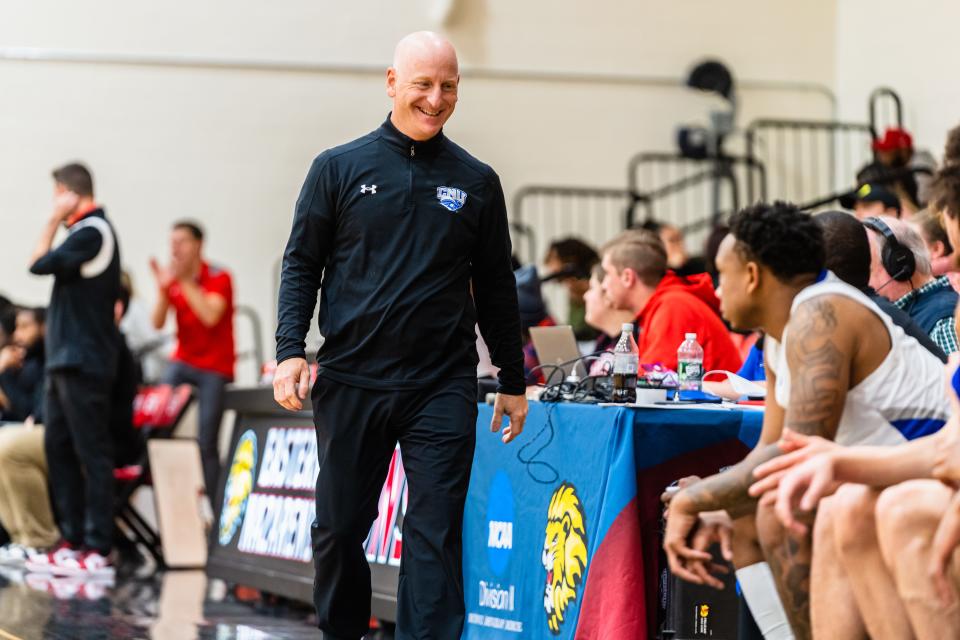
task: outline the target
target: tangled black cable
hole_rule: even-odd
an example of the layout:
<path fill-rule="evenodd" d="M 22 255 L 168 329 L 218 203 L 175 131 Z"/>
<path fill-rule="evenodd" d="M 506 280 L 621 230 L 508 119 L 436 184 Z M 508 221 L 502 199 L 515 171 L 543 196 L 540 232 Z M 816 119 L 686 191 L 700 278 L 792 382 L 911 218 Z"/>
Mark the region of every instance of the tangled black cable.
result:
<path fill-rule="evenodd" d="M 531 370 L 530 374 L 548 367 L 553 368 L 544 384 L 539 400 L 545 404 L 545 422 L 536 435 L 519 449 L 516 454 L 518 461 L 524 465 L 527 473 L 533 481 L 542 484 L 555 484 L 559 478 L 559 472 L 550 463 L 536 459 L 554 440 L 556 431 L 552 418 L 557 403 L 564 401 L 586 403 L 593 403 L 609 399 L 609 391 L 599 390 L 602 395 L 598 396 L 598 381 L 607 376 L 587 376 L 575 382 L 563 380 L 557 383 L 549 384 L 558 370 L 563 372 L 563 367 L 577 362 L 598 358 L 607 351 L 600 351 L 556 364 L 543 364 Z M 541 440 L 544 433 L 548 433 L 546 438 L 531 455 L 527 455 L 528 451 Z M 588 389 L 586 385 L 592 382 L 593 389 Z"/>
<path fill-rule="evenodd" d="M 544 461 L 535 459 L 551 444 L 555 436 L 555 428 L 552 421 L 552 413 L 556 405 L 547 405 L 545 409 L 545 423 L 534 437 L 517 451 L 517 460 L 524 465 L 527 473 L 535 483 L 550 485 L 556 483 L 559 478 L 559 473 L 555 467 Z M 524 453 L 537 442 L 545 431 L 549 431 L 546 441 L 531 455 L 525 459 Z M 539 477 L 535 469 L 546 470 L 548 476 Z"/>
<path fill-rule="evenodd" d="M 609 375 L 591 375 L 576 381 L 565 381 L 545 387 L 538 398 L 541 403 L 549 403 L 568 402 L 586 404 L 611 401 L 612 387 L 608 381 Z"/>
<path fill-rule="evenodd" d="M 549 375 L 541 386 L 547 387 L 551 386 L 551 381 L 554 375 L 559 371 L 563 372 L 565 366 L 590 359 L 597 360 L 603 353 L 611 353 L 606 350 L 601 350 L 572 359 L 567 361 L 554 364 L 548 363 L 541 364 L 531 369 L 526 378 L 528 384 L 532 384 L 531 380 L 531 376 L 537 372 L 548 367 L 552 369 Z"/>

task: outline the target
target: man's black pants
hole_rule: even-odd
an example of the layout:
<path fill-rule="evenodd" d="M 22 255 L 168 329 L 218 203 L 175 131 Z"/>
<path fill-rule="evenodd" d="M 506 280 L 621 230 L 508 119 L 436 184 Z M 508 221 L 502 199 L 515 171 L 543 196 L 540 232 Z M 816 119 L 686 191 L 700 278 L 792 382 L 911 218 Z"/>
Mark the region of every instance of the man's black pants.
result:
<path fill-rule="evenodd" d="M 179 361 L 171 361 L 163 374 L 162 382 L 169 385 L 189 384 L 195 387 L 199 399 L 198 439 L 207 494 L 213 502 L 217 491 L 220 473 L 220 462 L 218 449 L 220 429 L 225 403 L 225 390 L 228 379 L 223 375 L 215 372 L 200 369 Z"/>
<path fill-rule="evenodd" d="M 371 583 L 363 543 L 377 515 L 379 496 L 391 458 L 398 440 L 408 485 L 408 503 L 402 527 L 403 542 L 399 584 L 396 640 L 447 640 L 460 637 L 464 619 L 462 563 L 462 534 L 463 512 L 475 445 L 476 379 L 458 379 L 411 391 L 388 391 L 357 388 L 320 378 L 313 388 L 313 404 L 318 443 L 317 513 L 312 532 L 316 575 L 314 596 L 319 625 L 327 638 L 357 640 L 367 632 L 370 617 Z"/>
<path fill-rule="evenodd" d="M 53 498 L 63 538 L 75 546 L 84 546 L 104 554 L 109 553 L 113 544 L 114 494 L 114 446 L 109 427 L 112 379 L 92 376 L 76 371 L 49 372 L 45 400 L 45 424 L 44 443 Z"/>

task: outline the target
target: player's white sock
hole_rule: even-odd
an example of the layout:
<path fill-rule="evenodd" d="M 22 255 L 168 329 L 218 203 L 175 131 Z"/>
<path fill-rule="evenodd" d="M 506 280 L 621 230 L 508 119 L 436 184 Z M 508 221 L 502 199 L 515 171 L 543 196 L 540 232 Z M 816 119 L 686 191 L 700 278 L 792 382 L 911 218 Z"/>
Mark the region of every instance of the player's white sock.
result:
<path fill-rule="evenodd" d="M 760 562 L 735 571 L 745 599 L 758 627 L 766 640 L 794 640 L 794 636 L 784 609 L 779 597 L 770 567 L 767 562 Z"/>

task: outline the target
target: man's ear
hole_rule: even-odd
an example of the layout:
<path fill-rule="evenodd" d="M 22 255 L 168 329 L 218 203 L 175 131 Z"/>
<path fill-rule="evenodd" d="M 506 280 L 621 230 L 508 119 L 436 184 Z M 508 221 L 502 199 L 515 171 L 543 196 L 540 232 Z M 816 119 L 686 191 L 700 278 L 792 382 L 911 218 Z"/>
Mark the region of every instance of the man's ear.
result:
<path fill-rule="evenodd" d="M 752 293 L 760 287 L 761 277 L 761 271 L 758 263 L 751 261 L 746 263 L 745 268 L 747 272 L 747 276 L 746 289 L 748 293 Z"/>
<path fill-rule="evenodd" d="M 638 281 L 638 276 L 635 270 L 629 267 L 625 267 L 620 273 L 619 275 L 621 282 L 625 288 L 631 288 L 635 286 Z"/>
<path fill-rule="evenodd" d="M 946 248 L 943 242 L 939 240 L 935 240 L 932 244 L 932 251 L 930 251 L 931 255 L 935 253 L 941 257 L 946 255 Z"/>
<path fill-rule="evenodd" d="M 396 97 L 396 71 L 393 67 L 389 67 L 386 72 L 386 92 L 388 97 L 392 98 Z"/>

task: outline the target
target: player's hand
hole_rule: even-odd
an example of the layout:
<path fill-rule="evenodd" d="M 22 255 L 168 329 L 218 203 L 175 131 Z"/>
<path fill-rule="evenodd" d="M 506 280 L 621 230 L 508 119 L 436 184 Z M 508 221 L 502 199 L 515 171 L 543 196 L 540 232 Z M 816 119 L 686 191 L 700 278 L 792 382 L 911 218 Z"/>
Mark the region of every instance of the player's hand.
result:
<path fill-rule="evenodd" d="M 80 198 L 78 194 L 68 190 L 59 193 L 54 196 L 54 207 L 51 219 L 59 223 L 65 221 L 76 209 Z"/>
<path fill-rule="evenodd" d="M 286 409 L 293 411 L 302 410 L 304 401 L 309 391 L 310 373 L 306 360 L 302 358 L 291 358 L 279 363 L 276 370 L 273 383 L 275 401 Z"/>
<path fill-rule="evenodd" d="M 502 440 L 505 444 L 510 442 L 522 432 L 524 424 L 528 411 L 528 403 L 525 395 L 510 395 L 497 393 L 494 404 L 494 411 L 490 428 L 492 432 L 496 433 L 501 431 L 504 415 L 508 417 L 508 424 L 502 428 Z"/>
<path fill-rule="evenodd" d="M 944 607 L 949 607 L 956 599 L 956 591 L 948 572 L 954 552 L 960 542 L 960 492 L 954 496 L 935 533 L 931 547 L 931 555 L 928 573 L 933 581 L 938 595 Z"/>
<path fill-rule="evenodd" d="M 933 477 L 951 486 L 955 486 L 960 479 L 960 430 L 952 429 L 947 438 L 940 442 L 934 458 Z"/>
<path fill-rule="evenodd" d="M 712 563 L 711 553 L 694 548 L 690 540 L 699 523 L 699 514 L 693 510 L 693 506 L 687 497 L 686 490 L 680 490 L 670 501 L 663 547 L 672 573 L 683 579 L 696 584 L 708 584 L 704 576 L 710 574 L 704 567 L 706 563 Z M 701 545 L 707 542 L 703 537 L 696 541 Z"/>
<path fill-rule="evenodd" d="M 161 266 L 155 258 L 151 257 L 149 263 L 157 285 L 159 290 L 165 293 L 174 280 L 172 271 L 168 268 Z"/>
<path fill-rule="evenodd" d="M 690 539 L 690 548 L 695 550 L 709 553 L 711 547 L 715 544 L 719 544 L 722 556 L 728 562 L 732 562 L 733 556 L 732 546 L 733 532 L 733 524 L 725 510 L 710 512 L 699 513 L 699 521 L 694 533 Z M 703 583 L 721 591 L 725 585 L 721 580 L 717 578 L 717 574 L 728 574 L 730 570 L 727 565 L 716 563 L 712 561 L 693 561 L 688 564 L 688 568 L 702 579 Z"/>
<path fill-rule="evenodd" d="M 834 494 L 841 484 L 835 480 L 835 460 L 831 452 L 822 452 L 784 472 L 780 479 L 778 488 L 764 495 L 764 499 L 767 503 L 774 502 L 774 511 L 777 517 L 786 528 L 797 535 L 805 535 L 809 528 L 807 524 L 801 522 L 795 515 L 799 512 L 814 512 L 821 499 Z M 752 486 L 749 493 L 754 494 Z"/>
<path fill-rule="evenodd" d="M 776 443 L 784 454 L 758 466 L 752 473 L 757 480 L 749 489 L 750 495 L 770 504 L 774 502 L 779 483 L 789 470 L 820 453 L 831 451 L 841 446 L 836 443 L 817 436 L 802 435 L 785 427 L 781 439 Z"/>

